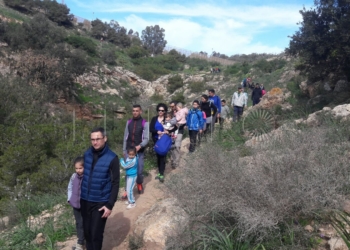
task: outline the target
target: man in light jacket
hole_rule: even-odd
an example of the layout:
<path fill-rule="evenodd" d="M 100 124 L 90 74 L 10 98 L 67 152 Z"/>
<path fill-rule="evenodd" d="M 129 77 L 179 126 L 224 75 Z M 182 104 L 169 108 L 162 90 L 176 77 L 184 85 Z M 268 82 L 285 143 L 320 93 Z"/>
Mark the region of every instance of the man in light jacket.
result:
<path fill-rule="evenodd" d="M 234 92 L 232 99 L 231 106 L 233 106 L 234 115 L 233 116 L 233 122 L 234 122 L 238 121 L 241 117 L 243 113 L 244 107 L 248 106 L 247 105 L 248 98 L 247 93 L 244 92 L 242 87 L 240 85 L 238 88 L 238 91 Z"/>

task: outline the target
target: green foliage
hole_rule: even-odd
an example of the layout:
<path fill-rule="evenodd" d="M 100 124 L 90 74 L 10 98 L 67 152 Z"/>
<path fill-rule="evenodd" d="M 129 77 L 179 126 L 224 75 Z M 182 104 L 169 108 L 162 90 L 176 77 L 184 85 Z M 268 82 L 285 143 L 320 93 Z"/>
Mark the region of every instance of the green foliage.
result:
<path fill-rule="evenodd" d="M 28 17 L 18 12 L 11 9 L 4 8 L 0 8 L 0 15 L 1 15 L 8 18 L 13 19 L 24 22 L 28 21 L 29 19 Z"/>
<path fill-rule="evenodd" d="M 178 89 L 182 87 L 183 87 L 183 80 L 181 76 L 179 75 L 174 75 L 176 76 L 169 77 L 168 82 L 167 89 L 169 93 L 173 93 L 174 92 Z"/>
<path fill-rule="evenodd" d="M 200 240 L 195 244 L 197 249 L 212 250 L 210 249 L 225 250 L 231 249 L 234 250 L 246 250 L 253 249 L 249 242 L 242 242 L 238 240 L 237 229 L 226 229 L 220 230 L 213 226 L 209 225 L 205 225 L 206 229 L 206 233 L 200 235 Z"/>
<path fill-rule="evenodd" d="M 186 57 L 186 64 L 190 65 L 190 67 L 195 67 L 199 70 L 202 71 L 200 70 L 208 69 L 210 65 L 208 62 L 208 61 L 201 59 L 196 58 L 192 58 L 188 57 L 187 59 Z"/>
<path fill-rule="evenodd" d="M 154 55 L 161 54 L 167 43 L 165 39 L 165 31 L 164 29 L 159 27 L 159 25 L 154 25 L 156 26 L 147 26 L 142 32 L 141 38 L 143 45 L 150 53 Z"/>
<path fill-rule="evenodd" d="M 126 30 L 124 27 L 120 26 L 118 22 L 111 20 L 109 24 L 98 19 L 95 20 L 91 22 L 91 26 L 92 24 L 91 35 L 94 37 L 98 39 L 103 39 L 104 41 L 108 41 L 120 47 L 125 48 L 129 47 L 131 45 L 131 41 L 126 32 Z"/>
<path fill-rule="evenodd" d="M 8 6 L 22 12 L 32 14 L 36 14 L 41 12 L 45 13 L 43 14 L 52 21 L 60 25 L 68 27 L 72 26 L 72 21 L 73 16 L 69 14 L 70 10 L 66 5 L 61 4 L 57 3 L 59 2 L 46 0 L 47 1 L 25 0 L 4 0 L 4 3 Z"/>
<path fill-rule="evenodd" d="M 183 54 L 181 54 L 174 49 L 173 49 L 169 51 L 168 55 L 170 55 L 174 57 L 176 61 L 184 63 L 186 62 L 186 56 Z"/>
<path fill-rule="evenodd" d="M 314 7 L 309 10 L 303 9 L 300 12 L 304 20 L 300 23 L 301 26 L 297 32 L 292 36 L 289 46 L 285 51 L 290 55 L 300 58 L 300 65 L 296 68 L 300 70 L 303 74 L 307 75 L 311 82 L 315 82 L 319 80 L 323 80 L 329 76 L 333 86 L 339 79 L 350 78 L 350 49 L 348 41 L 348 27 L 350 23 L 350 16 L 349 14 L 350 2 L 342 0 L 321 0 L 316 2 Z"/>
<path fill-rule="evenodd" d="M 154 93 L 150 98 L 153 103 L 159 103 L 164 102 L 164 97 L 161 95 L 157 93 Z"/>
<path fill-rule="evenodd" d="M 148 56 L 149 52 L 140 46 L 136 46 L 134 45 L 132 46 L 126 50 L 126 52 L 130 58 L 134 59 L 143 57 Z"/>
<path fill-rule="evenodd" d="M 330 212 L 329 218 L 330 216 L 331 223 L 338 233 L 342 238 L 348 247 L 350 247 L 350 232 L 349 234 L 348 228 L 350 224 L 350 222 L 349 218 L 350 214 L 344 211 L 335 211 L 331 213 Z"/>
<path fill-rule="evenodd" d="M 189 82 L 188 84 L 189 90 L 190 88 L 191 93 L 197 93 L 205 91 L 205 90 L 209 88 L 206 88 L 206 84 L 203 82 Z"/>
<path fill-rule="evenodd" d="M 256 68 L 259 69 L 263 72 L 266 73 L 270 73 L 276 70 L 283 68 L 286 64 L 287 63 L 286 60 L 282 59 L 277 59 L 266 61 L 268 60 L 262 59 L 258 61 L 254 64 L 255 69 Z"/>
<path fill-rule="evenodd" d="M 136 100 L 140 95 L 141 94 L 137 91 L 138 90 L 134 88 L 130 88 L 126 90 L 125 90 L 123 94 L 123 98 L 128 101 L 132 103 L 134 103 Z"/>
<path fill-rule="evenodd" d="M 10 216 L 15 213 L 20 219 L 15 227 L 10 231 L 3 231 L 0 237 L 0 249 L 23 249 L 34 250 L 39 249 L 37 245 L 30 244 L 39 232 L 43 233 L 46 240 L 41 249 L 55 249 L 55 243 L 59 241 L 64 241 L 66 238 L 76 234 L 75 229 L 75 225 L 71 208 L 67 206 L 63 206 L 59 209 L 60 215 L 56 215 L 46 219 L 42 219 L 41 223 L 34 226 L 27 223 L 28 216 L 32 215 L 36 216 L 44 210 L 48 211 L 49 213 L 53 213 L 54 207 L 58 204 L 66 204 L 66 195 L 62 193 L 57 194 L 46 194 L 40 197 L 32 197 L 28 200 L 12 201 L 13 207 L 9 206 L 12 210 L 8 211 Z M 16 206 L 21 207 L 21 210 L 16 210 Z"/>
<path fill-rule="evenodd" d="M 111 65 L 115 65 L 116 63 L 116 57 L 115 50 L 113 49 L 106 49 L 102 51 L 102 55 L 101 56 L 103 61 L 108 64 Z"/>
<path fill-rule="evenodd" d="M 172 100 L 183 103 L 186 103 L 186 99 L 183 92 L 177 92 L 172 98 Z"/>
<path fill-rule="evenodd" d="M 65 41 L 73 46 L 73 47 L 81 49 L 87 52 L 91 55 L 96 55 L 96 44 L 90 39 L 85 37 L 73 35 L 66 37 Z"/>

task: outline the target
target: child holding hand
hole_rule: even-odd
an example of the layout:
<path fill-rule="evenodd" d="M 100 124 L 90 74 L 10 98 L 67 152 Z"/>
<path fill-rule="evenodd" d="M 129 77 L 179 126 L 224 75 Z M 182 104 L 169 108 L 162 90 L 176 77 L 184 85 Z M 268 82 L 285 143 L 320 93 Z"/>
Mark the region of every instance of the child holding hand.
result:
<path fill-rule="evenodd" d="M 133 192 L 137 176 L 137 172 L 138 160 L 136 149 L 135 147 L 130 147 L 127 151 L 128 156 L 126 160 L 123 158 L 120 159 L 120 163 L 122 167 L 126 170 L 126 189 L 128 201 L 126 201 L 127 207 L 127 209 L 135 208 L 136 204 L 134 197 Z"/>

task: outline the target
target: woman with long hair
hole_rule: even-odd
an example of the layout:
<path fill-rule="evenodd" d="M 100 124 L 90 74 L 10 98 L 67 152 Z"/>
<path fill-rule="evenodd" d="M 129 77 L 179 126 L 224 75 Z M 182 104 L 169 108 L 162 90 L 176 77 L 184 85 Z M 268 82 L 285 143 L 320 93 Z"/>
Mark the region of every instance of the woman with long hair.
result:
<path fill-rule="evenodd" d="M 157 115 L 152 118 L 150 124 L 150 130 L 154 144 L 155 144 L 162 135 L 167 134 L 168 134 L 168 131 L 164 129 L 163 125 L 165 124 L 166 114 L 168 110 L 168 109 L 167 105 L 163 103 L 159 103 L 156 108 L 157 111 Z M 158 179 L 162 182 L 164 182 L 164 175 L 166 160 L 166 155 L 162 155 L 156 154 L 157 156 L 157 163 L 159 172 L 157 176 L 156 175 L 156 179 Z"/>

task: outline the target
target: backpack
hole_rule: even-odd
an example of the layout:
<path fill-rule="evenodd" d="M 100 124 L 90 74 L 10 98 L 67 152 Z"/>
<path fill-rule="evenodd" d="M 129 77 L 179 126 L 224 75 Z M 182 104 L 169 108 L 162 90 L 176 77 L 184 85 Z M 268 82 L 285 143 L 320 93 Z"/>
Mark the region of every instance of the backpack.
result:
<path fill-rule="evenodd" d="M 168 152 L 170 149 L 172 145 L 172 140 L 170 136 L 166 134 L 163 135 L 159 138 L 161 139 L 158 139 L 154 147 L 155 152 L 160 155 L 163 156 L 165 156 Z"/>
<path fill-rule="evenodd" d="M 243 79 L 242 84 L 243 82 L 242 87 L 245 88 L 247 87 L 247 80 L 245 77 L 244 80 Z"/>

